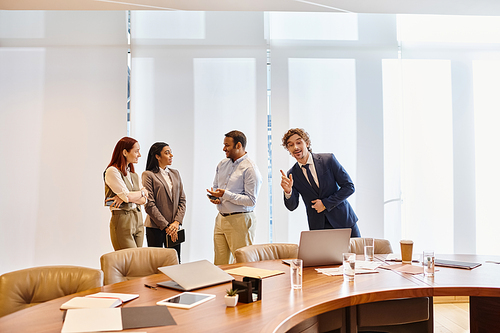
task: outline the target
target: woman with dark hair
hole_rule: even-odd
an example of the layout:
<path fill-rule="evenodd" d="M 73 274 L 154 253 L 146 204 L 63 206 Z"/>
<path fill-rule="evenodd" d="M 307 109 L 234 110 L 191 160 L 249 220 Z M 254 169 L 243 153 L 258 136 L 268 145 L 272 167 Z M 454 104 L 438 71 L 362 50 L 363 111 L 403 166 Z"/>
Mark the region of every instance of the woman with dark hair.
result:
<path fill-rule="evenodd" d="M 147 159 L 146 170 L 142 175 L 142 181 L 148 192 L 148 201 L 145 208 L 148 215 L 145 222 L 146 230 L 146 236 L 149 247 L 171 247 L 167 243 L 167 236 L 169 236 L 173 242 L 177 241 L 179 226 L 182 224 L 186 208 L 186 199 L 180 175 L 178 171 L 169 167 L 172 163 L 173 154 L 169 145 L 163 142 L 157 142 L 151 146 Z M 180 244 L 173 246 L 176 250 L 180 261 Z"/>
<path fill-rule="evenodd" d="M 129 248 L 142 247 L 144 236 L 144 230 L 140 208 L 138 205 L 142 205 L 146 203 L 147 191 L 143 186 L 140 178 L 135 172 L 133 164 L 137 163 L 140 156 L 141 158 L 139 143 L 135 139 L 128 137 L 124 137 L 118 141 L 114 149 L 111 160 L 104 174 L 105 186 L 105 204 L 110 206 L 112 214 L 110 225 L 110 232 L 112 244 L 115 250 Z"/>

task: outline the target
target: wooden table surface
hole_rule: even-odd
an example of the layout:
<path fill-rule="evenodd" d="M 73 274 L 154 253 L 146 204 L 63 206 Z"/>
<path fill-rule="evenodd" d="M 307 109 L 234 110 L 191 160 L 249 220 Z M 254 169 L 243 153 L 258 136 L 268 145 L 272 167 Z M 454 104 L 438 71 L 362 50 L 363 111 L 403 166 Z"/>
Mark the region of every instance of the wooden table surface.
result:
<path fill-rule="evenodd" d="M 231 284 L 227 283 L 198 290 L 196 292 L 215 294 L 215 299 L 188 310 L 173 308 L 168 308 L 177 324 L 174 326 L 129 330 L 129 332 L 164 332 L 167 328 L 169 332 L 234 332 L 236 328 L 238 333 L 249 332 L 284 332 L 303 320 L 324 312 L 357 304 L 407 297 L 440 296 L 489 296 L 500 297 L 500 264 L 485 263 L 486 260 L 500 261 L 500 257 L 488 256 L 441 256 L 437 258 L 481 262 L 481 266 L 472 270 L 439 267 L 434 278 L 426 278 L 421 275 L 411 275 L 378 268 L 378 273 L 356 275 L 354 282 L 344 282 L 342 276 L 327 276 L 316 272 L 311 266 L 303 270 L 303 290 L 291 290 L 289 267 L 278 260 L 220 266 L 224 269 L 246 266 L 283 270 L 284 274 L 263 279 L 262 288 L 262 300 L 247 304 L 240 303 L 234 308 L 226 307 L 224 301 L 225 290 L 230 288 Z M 173 296 L 180 292 L 159 287 L 157 290 L 146 288 L 144 284 L 152 285 L 169 279 L 164 274 L 157 274 L 150 276 L 106 286 L 53 300 L 0 318 L 0 332 L 60 332 L 63 324 L 63 311 L 59 309 L 62 304 L 73 297 L 91 294 L 99 291 L 140 294 L 139 298 L 124 304 L 123 307 L 146 306 L 155 305 L 157 301 Z M 235 276 L 238 281 L 243 277 Z"/>

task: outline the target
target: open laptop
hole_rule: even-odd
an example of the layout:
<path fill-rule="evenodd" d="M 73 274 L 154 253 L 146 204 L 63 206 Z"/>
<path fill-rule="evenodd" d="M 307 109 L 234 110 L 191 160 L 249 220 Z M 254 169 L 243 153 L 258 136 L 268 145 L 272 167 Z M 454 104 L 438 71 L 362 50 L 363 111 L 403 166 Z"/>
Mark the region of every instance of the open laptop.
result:
<path fill-rule="evenodd" d="M 161 267 L 158 269 L 173 280 L 157 283 L 158 286 L 184 291 L 189 291 L 210 286 L 227 282 L 234 280 L 234 277 L 225 272 L 221 269 L 210 262 L 206 260 L 202 260 L 193 262 L 176 265 Z"/>
<path fill-rule="evenodd" d="M 346 253 L 349 252 L 351 229 L 346 227 L 345 229 L 332 229 L 305 231 L 301 232 L 299 247 L 298 258 L 303 260 L 303 265 L 304 267 L 342 264 L 342 253 Z"/>

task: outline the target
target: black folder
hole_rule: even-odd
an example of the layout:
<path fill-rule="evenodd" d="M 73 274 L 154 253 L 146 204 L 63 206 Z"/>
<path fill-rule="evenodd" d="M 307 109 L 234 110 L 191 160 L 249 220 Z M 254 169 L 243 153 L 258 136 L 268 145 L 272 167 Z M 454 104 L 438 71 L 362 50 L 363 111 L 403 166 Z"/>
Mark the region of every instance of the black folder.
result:
<path fill-rule="evenodd" d="M 180 244 L 185 241 L 185 231 L 184 229 L 180 229 L 179 231 L 178 229 L 177 236 L 178 236 L 177 241 L 173 242 L 170 235 L 166 235 L 166 247 L 171 248 L 172 248 Z"/>

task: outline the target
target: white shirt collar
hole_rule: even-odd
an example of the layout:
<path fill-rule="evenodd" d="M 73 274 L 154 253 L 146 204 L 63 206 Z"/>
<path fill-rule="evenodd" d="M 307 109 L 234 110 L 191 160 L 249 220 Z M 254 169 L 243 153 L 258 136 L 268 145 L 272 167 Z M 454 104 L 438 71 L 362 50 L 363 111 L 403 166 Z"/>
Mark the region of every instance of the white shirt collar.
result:
<path fill-rule="evenodd" d="M 248 157 L 248 153 L 246 151 L 245 154 L 241 157 L 234 161 L 233 164 L 237 164 L 242 162 L 242 161 Z M 230 158 L 228 159 L 231 160 L 232 163 L 232 160 Z"/>
<path fill-rule="evenodd" d="M 305 164 L 303 164 L 299 162 L 297 162 L 302 169 L 302 166 L 306 164 L 310 165 L 314 165 L 312 154 L 312 153 L 308 151 L 308 155 L 309 153 L 308 159 Z"/>

